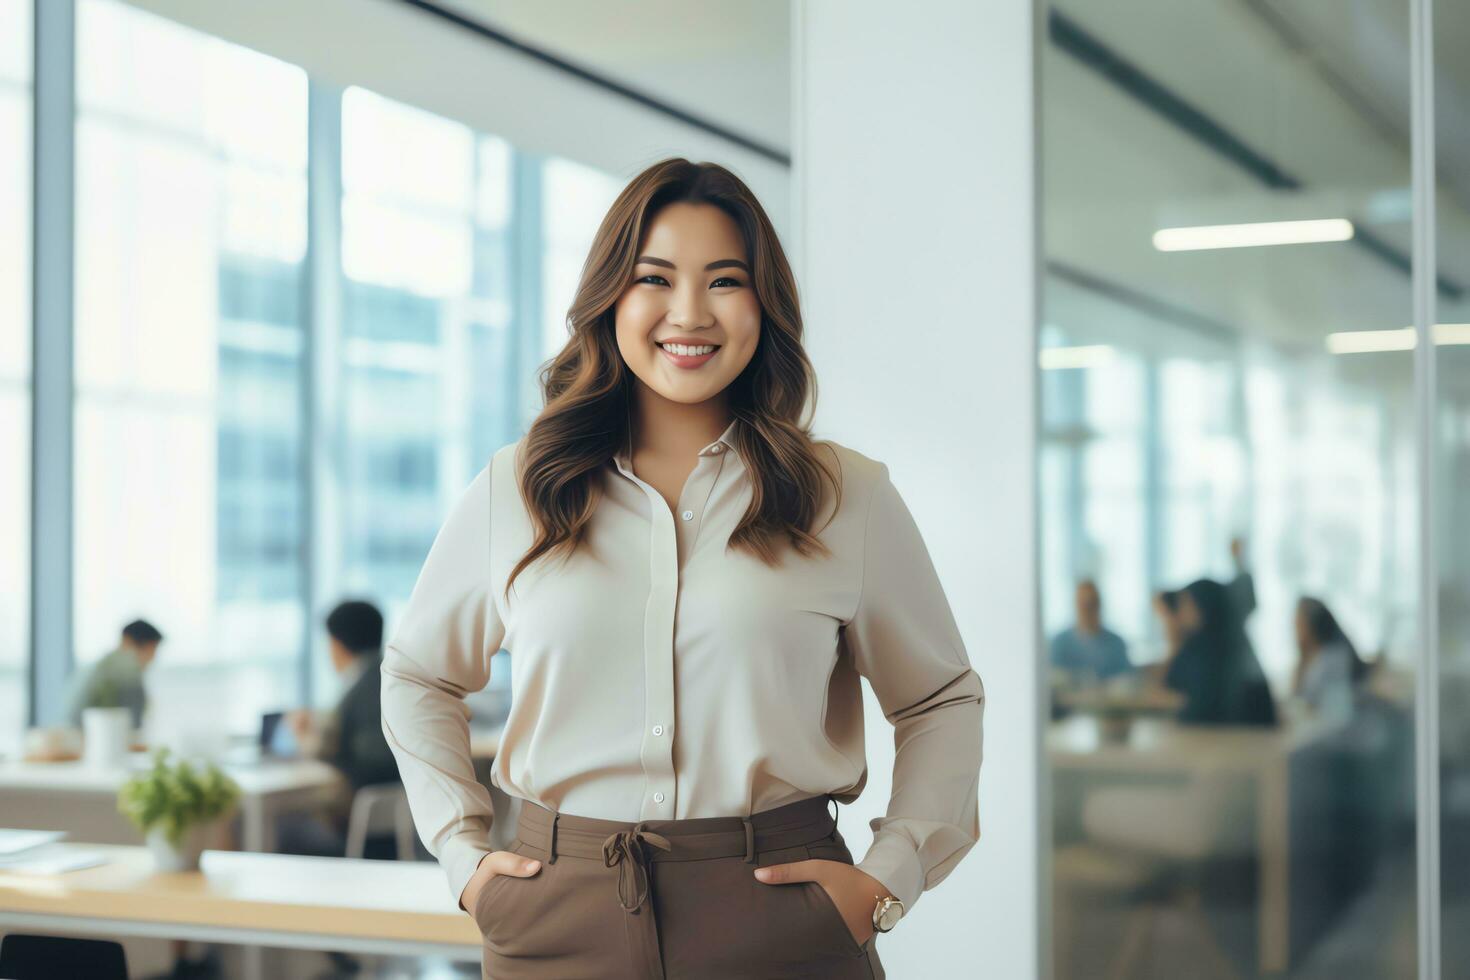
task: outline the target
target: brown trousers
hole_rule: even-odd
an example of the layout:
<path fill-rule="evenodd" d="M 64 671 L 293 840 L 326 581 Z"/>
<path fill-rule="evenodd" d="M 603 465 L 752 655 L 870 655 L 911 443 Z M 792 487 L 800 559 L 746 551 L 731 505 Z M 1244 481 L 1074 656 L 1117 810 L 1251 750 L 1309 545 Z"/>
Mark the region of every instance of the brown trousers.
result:
<path fill-rule="evenodd" d="M 533 876 L 496 875 L 483 887 L 470 911 L 484 935 L 483 977 L 501 980 L 770 980 L 799 977 L 827 980 L 885 980 L 873 938 L 857 943 L 827 891 L 817 882 L 766 884 L 753 878 L 754 867 L 818 858 L 854 863 L 827 805 L 831 797 L 822 795 L 745 817 L 721 817 L 625 822 L 563 814 L 523 800 L 511 851 L 543 862 Z"/>

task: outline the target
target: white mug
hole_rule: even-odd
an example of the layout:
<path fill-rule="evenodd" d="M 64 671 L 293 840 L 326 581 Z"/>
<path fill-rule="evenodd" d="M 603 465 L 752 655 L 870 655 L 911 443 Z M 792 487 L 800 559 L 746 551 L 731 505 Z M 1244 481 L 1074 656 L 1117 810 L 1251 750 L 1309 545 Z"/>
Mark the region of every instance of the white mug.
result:
<path fill-rule="evenodd" d="M 87 765 L 102 768 L 118 767 L 125 764 L 130 749 L 132 713 L 127 707 L 93 707 L 84 709 L 82 713 L 83 733 L 83 759 Z"/>

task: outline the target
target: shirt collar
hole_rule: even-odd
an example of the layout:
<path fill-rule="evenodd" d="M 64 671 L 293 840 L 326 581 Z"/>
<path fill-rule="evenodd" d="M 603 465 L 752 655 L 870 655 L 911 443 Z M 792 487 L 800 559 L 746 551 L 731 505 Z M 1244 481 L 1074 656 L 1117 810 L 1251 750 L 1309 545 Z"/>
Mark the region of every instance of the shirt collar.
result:
<path fill-rule="evenodd" d="M 370 666 L 376 663 L 378 656 L 377 651 L 356 656 L 344 667 L 341 677 L 344 689 L 352 687 L 367 671 Z"/>
<path fill-rule="evenodd" d="M 726 451 L 737 449 L 735 433 L 740 421 L 738 417 L 733 419 L 717 439 L 701 448 L 697 455 L 701 457 L 716 456 Z M 631 472 L 631 451 L 626 441 L 620 450 L 614 453 L 614 462 L 625 472 Z"/>

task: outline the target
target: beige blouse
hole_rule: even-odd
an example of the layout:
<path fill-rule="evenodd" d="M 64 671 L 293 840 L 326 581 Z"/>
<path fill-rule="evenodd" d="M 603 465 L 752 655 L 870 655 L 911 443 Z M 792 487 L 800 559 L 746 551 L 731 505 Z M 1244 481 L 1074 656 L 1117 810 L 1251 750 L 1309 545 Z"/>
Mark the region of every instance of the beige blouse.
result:
<path fill-rule="evenodd" d="M 626 449 L 606 465 L 605 488 L 584 544 L 568 561 L 544 556 L 519 574 L 507 603 L 502 594 L 509 571 L 529 547 L 534 533 L 513 472 L 519 441 L 501 448 L 473 481 L 439 531 L 382 663 L 382 725 L 404 781 L 415 822 L 457 899 L 486 851 L 493 804 L 471 767 L 466 695 L 487 685 L 492 655 L 504 647 L 512 659 L 512 704 L 490 779 L 507 793 L 570 814 L 626 821 L 745 815 L 830 792 L 842 804 L 857 799 L 867 780 L 861 676 L 867 678 L 895 732 L 896 758 L 887 815 L 870 821 L 874 842 L 858 864 L 912 909 L 920 893 L 942 881 L 979 838 L 978 794 L 984 694 L 917 526 L 882 464 L 837 443 L 819 442 L 840 463 L 843 491 L 840 512 L 818 535 L 832 555 L 803 558 L 788 548 L 780 568 L 724 545 L 751 501 L 751 485 L 733 438 L 738 419 L 699 455 L 673 512 L 657 490 L 634 474 Z M 832 509 L 829 499 L 813 529 L 821 529 Z"/>

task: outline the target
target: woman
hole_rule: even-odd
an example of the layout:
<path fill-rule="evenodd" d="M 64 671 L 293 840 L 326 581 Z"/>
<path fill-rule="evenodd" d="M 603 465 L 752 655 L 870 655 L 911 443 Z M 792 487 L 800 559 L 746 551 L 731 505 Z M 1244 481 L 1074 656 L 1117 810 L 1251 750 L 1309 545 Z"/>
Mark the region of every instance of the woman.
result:
<path fill-rule="evenodd" d="M 494 453 L 442 527 L 383 660 L 383 719 L 420 833 L 484 934 L 484 972 L 497 978 L 642 977 L 884 977 L 873 939 L 947 875 L 976 841 L 983 691 L 914 521 L 882 464 L 835 442 L 814 440 L 800 418 L 814 389 L 792 274 L 766 213 L 740 180 L 719 166 L 670 158 L 647 169 L 624 189 L 597 230 L 568 319 L 571 337 L 542 373 L 545 406 L 522 439 Z M 491 655 L 504 646 L 512 658 L 513 703 L 491 774 L 496 785 L 523 801 L 509 850 L 490 851 L 491 801 L 472 773 L 463 696 L 486 685 Z M 867 780 L 860 675 L 867 678 L 897 734 L 892 797 L 864 859 L 854 863 L 827 804 L 856 800 Z"/>
<path fill-rule="evenodd" d="M 1328 607 L 1321 600 L 1311 597 L 1302 597 L 1295 608 L 1295 628 L 1299 657 L 1293 680 L 1293 693 L 1320 716 L 1341 719 L 1351 715 L 1354 706 L 1356 685 L 1366 674 L 1368 668 Z"/>
<path fill-rule="evenodd" d="M 1165 675 L 1165 684 L 1186 696 L 1178 717 L 1183 722 L 1209 724 L 1275 725 L 1277 714 L 1270 690 L 1226 587 L 1210 579 L 1200 579 L 1186 587 L 1178 598 L 1177 613 L 1183 640 Z"/>
<path fill-rule="evenodd" d="M 1182 643 L 1183 638 L 1179 618 L 1179 605 L 1182 591 L 1170 590 L 1161 590 L 1154 593 L 1151 601 L 1152 609 L 1160 621 L 1164 642 L 1164 657 L 1160 659 L 1166 665 L 1172 662 Z"/>

